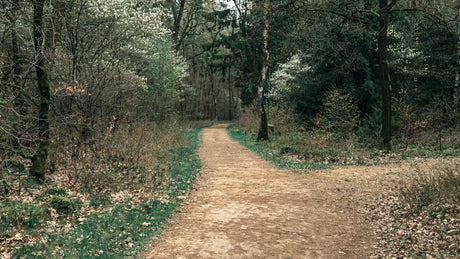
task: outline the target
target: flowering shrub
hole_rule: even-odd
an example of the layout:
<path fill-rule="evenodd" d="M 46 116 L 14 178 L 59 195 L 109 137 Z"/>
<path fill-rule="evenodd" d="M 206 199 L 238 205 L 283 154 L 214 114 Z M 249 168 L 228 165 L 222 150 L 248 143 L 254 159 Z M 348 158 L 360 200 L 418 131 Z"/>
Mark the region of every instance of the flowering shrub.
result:
<path fill-rule="evenodd" d="M 292 91 L 299 88 L 299 86 L 296 82 L 296 78 L 301 74 L 307 73 L 312 69 L 309 65 L 304 62 L 304 54 L 300 53 L 294 54 L 285 64 L 280 64 L 280 68 L 273 73 L 269 80 L 270 84 L 270 88 L 266 96 L 269 99 L 278 101 L 282 100 L 286 100 Z"/>

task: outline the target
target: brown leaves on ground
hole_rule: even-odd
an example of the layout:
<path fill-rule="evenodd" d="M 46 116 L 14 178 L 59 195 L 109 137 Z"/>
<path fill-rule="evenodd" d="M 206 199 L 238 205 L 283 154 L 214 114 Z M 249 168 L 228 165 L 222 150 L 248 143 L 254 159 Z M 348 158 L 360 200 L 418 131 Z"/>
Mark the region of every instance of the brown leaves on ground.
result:
<path fill-rule="evenodd" d="M 460 183 L 459 165 L 460 159 L 456 158 L 448 159 L 429 159 L 425 160 L 417 159 L 411 162 L 417 166 L 407 168 L 401 177 L 404 184 L 400 183 L 393 190 L 386 192 L 384 196 L 377 200 L 378 205 L 373 211 L 374 221 L 377 226 L 380 239 L 380 244 L 378 253 L 379 257 L 391 257 L 402 258 L 413 257 L 436 258 L 456 258 L 460 256 L 460 205 L 457 199 L 443 199 L 440 195 L 445 187 L 439 179 L 445 177 L 445 173 L 453 170 L 452 182 Z M 458 185 L 449 192 L 458 197 Z M 428 202 L 423 200 L 423 195 L 428 195 L 432 200 Z M 425 207 L 415 203 L 417 202 L 426 202 Z M 406 197 L 414 194 L 417 197 Z M 407 188 L 413 192 L 409 193 Z"/>

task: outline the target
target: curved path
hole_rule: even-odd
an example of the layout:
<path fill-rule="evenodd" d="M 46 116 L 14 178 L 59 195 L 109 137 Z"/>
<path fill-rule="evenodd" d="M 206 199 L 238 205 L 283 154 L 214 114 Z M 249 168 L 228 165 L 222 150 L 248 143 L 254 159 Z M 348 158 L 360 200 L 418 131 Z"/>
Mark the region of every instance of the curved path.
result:
<path fill-rule="evenodd" d="M 183 210 L 177 215 L 171 227 L 149 253 L 143 254 L 147 258 L 367 258 L 373 249 L 375 239 L 369 226 L 354 206 L 354 201 L 338 190 L 337 183 L 329 174 L 296 174 L 277 169 L 268 162 L 263 160 L 231 139 L 226 132 L 227 125 L 218 125 L 203 130 L 203 143 L 199 152 L 204 168 L 204 173 L 195 190 L 189 196 Z"/>

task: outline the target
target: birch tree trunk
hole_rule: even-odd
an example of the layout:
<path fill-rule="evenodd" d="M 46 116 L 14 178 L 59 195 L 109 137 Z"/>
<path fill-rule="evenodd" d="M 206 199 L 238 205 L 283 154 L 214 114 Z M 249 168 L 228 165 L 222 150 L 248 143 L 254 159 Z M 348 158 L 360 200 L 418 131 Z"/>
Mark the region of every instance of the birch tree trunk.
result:
<path fill-rule="evenodd" d="M 263 18 L 263 60 L 261 74 L 261 79 L 260 83 L 258 87 L 258 93 L 257 95 L 258 105 L 259 127 L 257 140 L 268 140 L 268 123 L 267 116 L 265 108 L 265 103 L 264 92 L 265 88 L 268 69 L 269 58 L 268 41 L 269 22 L 268 17 L 268 11 L 270 3 L 269 0 L 264 0 L 263 5 Z"/>

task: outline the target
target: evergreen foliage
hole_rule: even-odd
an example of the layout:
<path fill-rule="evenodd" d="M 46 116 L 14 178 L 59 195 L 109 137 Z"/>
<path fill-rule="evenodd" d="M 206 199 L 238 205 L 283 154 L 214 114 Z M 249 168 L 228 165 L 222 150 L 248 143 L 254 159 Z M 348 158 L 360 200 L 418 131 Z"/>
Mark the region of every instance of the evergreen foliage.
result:
<path fill-rule="evenodd" d="M 459 156 L 458 138 L 460 126 L 460 10 L 458 1 L 360 0 L 238 0 L 224 1 L 184 0 L 94 0 L 1 0 L 0 5 L 0 192 L 2 198 L 27 192 L 31 175 L 40 182 L 55 181 L 54 174 L 65 171 L 68 182 L 75 189 L 91 192 L 95 183 L 117 189 L 121 179 L 130 179 L 122 183 L 127 184 L 136 179 L 157 189 L 169 179 L 166 171 L 174 173 L 176 186 L 170 185 L 172 191 L 188 190 L 194 176 L 180 176 L 181 164 L 168 167 L 168 156 L 179 157 L 187 152 L 179 149 L 162 153 L 155 148 L 155 160 L 144 156 L 153 150 L 152 146 L 142 145 L 159 130 L 162 134 L 186 120 L 232 120 L 240 116 L 250 133 L 260 128 L 259 140 L 273 138 L 261 145 L 276 146 L 281 155 L 291 154 L 316 162 L 363 164 L 361 155 L 352 154 L 354 145 L 373 159 L 366 149 L 379 146 L 402 150 L 404 156 L 433 154 Z M 54 195 L 50 203 L 42 208 L 33 202 L 3 201 L 0 243 L 14 235 L 9 228 L 41 225 L 53 216 L 52 209 L 65 214 L 78 209 L 78 202 Z M 91 198 L 90 206 L 105 206 L 109 201 L 109 194 L 101 193 Z M 149 205 L 170 212 L 170 206 L 154 202 Z M 428 148 L 416 146 L 424 141 Z M 170 137 L 173 143 L 180 137 Z"/>
<path fill-rule="evenodd" d="M 359 121 L 359 113 L 357 107 L 350 98 L 350 95 L 344 94 L 337 90 L 333 90 L 328 93 L 323 104 L 324 108 L 322 115 L 319 119 L 319 124 L 329 131 L 338 135 L 339 137 L 346 138 L 353 134 L 357 128 Z"/>

